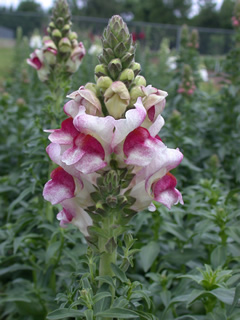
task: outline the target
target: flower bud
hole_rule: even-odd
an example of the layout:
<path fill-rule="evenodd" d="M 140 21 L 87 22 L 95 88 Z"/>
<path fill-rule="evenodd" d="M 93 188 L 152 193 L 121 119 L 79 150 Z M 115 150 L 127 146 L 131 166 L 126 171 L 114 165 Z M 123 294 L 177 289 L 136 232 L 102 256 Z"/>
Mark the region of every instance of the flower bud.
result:
<path fill-rule="evenodd" d="M 139 75 L 135 78 L 134 83 L 136 86 L 142 86 L 140 85 L 145 86 L 146 86 L 146 79 L 142 76 Z"/>
<path fill-rule="evenodd" d="M 70 32 L 69 37 L 70 40 L 72 40 L 76 39 L 77 41 L 78 36 L 76 32 Z"/>
<path fill-rule="evenodd" d="M 90 83 L 88 83 L 85 85 L 85 89 L 87 89 L 94 93 L 96 96 L 97 94 L 97 88 L 96 84 L 92 83 L 88 82 Z"/>
<path fill-rule="evenodd" d="M 130 100 L 130 95 L 128 90 L 124 83 L 120 81 L 117 81 L 112 83 L 110 87 L 105 91 L 104 96 L 104 101 L 109 114 L 110 115 L 114 117 L 115 119 L 119 119 L 124 113 L 125 112 Z"/>
<path fill-rule="evenodd" d="M 131 104 L 131 105 L 135 103 L 139 97 L 143 97 L 144 96 L 144 92 L 142 91 L 141 86 L 135 86 L 130 90 Z"/>
<path fill-rule="evenodd" d="M 59 29 L 54 29 L 52 32 L 52 36 L 57 38 L 61 38 L 62 36 L 62 35 Z"/>
<path fill-rule="evenodd" d="M 111 76 L 114 80 L 117 78 L 122 69 L 122 67 L 121 60 L 119 59 L 113 59 L 113 61 L 112 59 L 108 65 L 108 69 Z"/>
<path fill-rule="evenodd" d="M 54 29 L 55 27 L 55 25 L 53 21 L 52 20 L 49 24 L 49 27 Z"/>
<path fill-rule="evenodd" d="M 135 76 L 136 76 L 140 73 L 141 69 L 141 65 L 138 63 L 134 62 L 131 66 L 131 68 L 133 71 Z"/>
<path fill-rule="evenodd" d="M 104 91 L 109 88 L 112 83 L 112 81 L 110 77 L 104 76 L 100 76 L 102 77 L 98 78 L 97 82 L 97 86 Z"/>
<path fill-rule="evenodd" d="M 54 65 L 56 62 L 57 48 L 53 41 L 51 40 L 45 40 L 44 42 L 43 51 L 43 55 L 46 62 L 50 65 Z"/>
<path fill-rule="evenodd" d="M 59 43 L 59 48 L 60 52 L 67 53 L 67 52 L 71 52 L 71 44 L 70 40 L 66 37 L 65 37 L 61 39 Z"/>
<path fill-rule="evenodd" d="M 100 65 L 96 65 L 95 70 L 95 74 L 97 77 L 101 77 L 102 76 L 107 75 L 107 71 L 104 65 L 102 64 L 98 64 Z"/>
<path fill-rule="evenodd" d="M 69 31 L 70 30 L 70 26 L 71 25 L 68 24 L 64 25 L 64 26 L 62 30 L 65 31 Z"/>
<path fill-rule="evenodd" d="M 132 81 L 134 78 L 134 73 L 132 69 L 125 69 L 120 75 L 119 80 L 122 81 Z"/>

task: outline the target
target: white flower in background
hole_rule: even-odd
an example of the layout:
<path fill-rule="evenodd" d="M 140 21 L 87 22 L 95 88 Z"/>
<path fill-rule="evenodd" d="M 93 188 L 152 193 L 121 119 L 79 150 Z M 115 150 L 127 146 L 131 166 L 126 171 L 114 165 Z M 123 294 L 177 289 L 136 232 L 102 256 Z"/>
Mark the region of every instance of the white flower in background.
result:
<path fill-rule="evenodd" d="M 170 70 L 175 70 L 177 68 L 177 64 L 176 60 L 177 62 L 177 58 L 176 56 L 172 56 L 168 58 L 167 61 L 167 66 L 168 66 Z"/>
<path fill-rule="evenodd" d="M 32 48 L 41 48 L 42 46 L 42 40 L 40 35 L 35 35 L 37 34 L 33 35 L 32 35 L 30 39 L 29 46 Z"/>

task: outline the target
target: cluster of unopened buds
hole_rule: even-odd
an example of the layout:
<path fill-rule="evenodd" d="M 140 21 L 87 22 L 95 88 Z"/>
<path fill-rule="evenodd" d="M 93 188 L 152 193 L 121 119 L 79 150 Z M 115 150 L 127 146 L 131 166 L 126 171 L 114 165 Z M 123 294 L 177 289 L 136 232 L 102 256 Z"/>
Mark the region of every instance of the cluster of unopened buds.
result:
<path fill-rule="evenodd" d="M 70 223 L 75 224 L 87 238 L 91 239 L 92 235 L 90 226 L 95 226 L 108 215 L 114 217 L 112 223 L 114 227 L 125 224 L 139 211 L 146 209 L 155 211 L 154 200 L 170 209 L 172 205 L 183 202 L 181 194 L 176 188 L 177 181 L 170 171 L 180 164 L 184 155 L 177 149 L 169 149 L 159 137 L 158 133 L 164 124 L 161 114 L 165 106 L 165 99 L 168 93 L 146 85 L 146 80 L 138 74 L 141 66 L 133 60 L 132 43 L 126 26 L 120 17 L 115 16 L 111 19 L 103 38 L 104 53 L 99 58 L 102 63 L 95 68 L 96 84 L 88 83 L 69 95 L 70 100 L 65 104 L 64 109 L 67 119 L 63 121 L 60 129 L 48 130 L 51 143 L 47 148 L 48 155 L 59 167 L 52 172 L 50 181 L 46 183 L 43 193 L 44 197 L 54 205 L 61 204 L 62 208 L 57 217 L 62 227 Z"/>
<path fill-rule="evenodd" d="M 27 60 L 27 63 L 37 70 L 38 76 L 41 81 L 47 81 L 54 68 L 59 69 L 60 65 L 64 72 L 71 74 L 77 71 L 86 52 L 83 43 L 77 41 L 77 33 L 70 30 L 71 24 L 68 6 L 65 0 L 61 1 L 57 1 L 53 13 L 52 21 L 49 24 L 47 29 L 48 35 L 43 38 L 43 43 L 41 48 L 34 51 Z"/>
<path fill-rule="evenodd" d="M 235 16 L 234 15 L 231 19 L 232 21 L 232 25 L 235 27 L 239 27 L 240 25 L 240 18 Z"/>

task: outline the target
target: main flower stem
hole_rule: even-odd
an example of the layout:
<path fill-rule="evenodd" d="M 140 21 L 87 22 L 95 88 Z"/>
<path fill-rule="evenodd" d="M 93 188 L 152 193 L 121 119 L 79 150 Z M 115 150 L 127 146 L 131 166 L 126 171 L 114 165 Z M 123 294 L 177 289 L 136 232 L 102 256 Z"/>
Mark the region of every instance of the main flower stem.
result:
<path fill-rule="evenodd" d="M 111 242 L 112 236 L 111 237 L 112 224 L 111 217 L 105 219 L 103 227 L 107 232 L 108 233 L 108 237 L 99 237 L 98 244 L 99 249 L 100 253 L 99 274 L 99 276 L 108 276 L 113 277 L 114 273 L 111 267 L 111 263 L 115 264 L 117 259 L 117 248 L 113 247 L 112 246 L 112 250 L 110 249 L 111 245 L 108 243 Z M 113 303 L 115 295 L 115 290 L 112 286 L 110 289 L 112 296 L 112 303 Z M 99 282 L 99 286 L 101 286 L 102 282 L 100 280 Z M 104 318 L 101 320 L 109 320 L 109 318 Z"/>

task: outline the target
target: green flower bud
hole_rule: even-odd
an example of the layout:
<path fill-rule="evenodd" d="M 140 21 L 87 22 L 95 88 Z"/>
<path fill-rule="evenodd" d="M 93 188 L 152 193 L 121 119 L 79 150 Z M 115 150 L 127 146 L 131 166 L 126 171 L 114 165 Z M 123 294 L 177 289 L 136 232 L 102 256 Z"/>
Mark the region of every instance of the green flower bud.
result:
<path fill-rule="evenodd" d="M 136 102 L 139 97 L 143 97 L 144 96 L 144 92 L 142 91 L 141 86 L 134 86 L 131 90 L 130 92 L 131 102 L 132 105 Z"/>
<path fill-rule="evenodd" d="M 73 40 L 78 38 L 78 36 L 76 32 L 70 32 L 69 37 L 70 40 Z"/>
<path fill-rule="evenodd" d="M 120 75 L 119 80 L 124 82 L 125 81 L 132 81 L 134 78 L 134 73 L 132 69 L 125 69 Z"/>
<path fill-rule="evenodd" d="M 134 81 L 135 85 L 139 86 L 143 85 L 141 86 L 146 86 L 146 79 L 142 76 L 138 75 L 135 79 Z"/>
<path fill-rule="evenodd" d="M 97 95 L 97 88 L 96 84 L 92 83 L 88 82 L 90 83 L 88 83 L 85 85 L 85 89 L 87 89 L 91 91 L 96 95 Z"/>
<path fill-rule="evenodd" d="M 62 35 L 59 29 L 54 29 L 52 32 L 52 36 L 57 38 L 61 38 L 62 36 Z"/>
<path fill-rule="evenodd" d="M 107 75 L 107 71 L 105 66 L 102 64 L 100 64 L 96 66 L 95 69 L 95 74 L 98 78 L 99 77 Z"/>
<path fill-rule="evenodd" d="M 131 66 L 131 68 L 133 71 L 135 76 L 139 74 L 141 70 L 141 65 L 139 63 L 135 62 L 133 62 Z"/>
<path fill-rule="evenodd" d="M 104 91 L 109 88 L 112 83 L 112 81 L 110 77 L 105 76 L 101 76 L 97 81 L 97 86 Z"/>
<path fill-rule="evenodd" d="M 121 72 L 122 68 L 121 60 L 119 59 L 113 59 L 113 61 L 112 59 L 108 65 L 108 69 L 110 74 L 114 81 L 117 77 L 118 77 L 120 72 Z"/>
<path fill-rule="evenodd" d="M 55 27 L 55 25 L 53 21 L 52 20 L 49 24 L 49 27 L 54 29 Z"/>
<path fill-rule="evenodd" d="M 69 31 L 70 30 L 70 26 L 71 25 L 68 24 L 64 25 L 64 26 L 62 30 L 65 31 Z"/>
<path fill-rule="evenodd" d="M 71 52 L 72 48 L 70 40 L 66 37 L 65 37 L 61 39 L 59 43 L 59 48 L 60 52 L 67 53 L 67 52 Z"/>
<path fill-rule="evenodd" d="M 64 23 L 64 21 L 63 17 L 58 17 L 56 21 L 56 23 L 59 28 L 62 28 Z"/>

